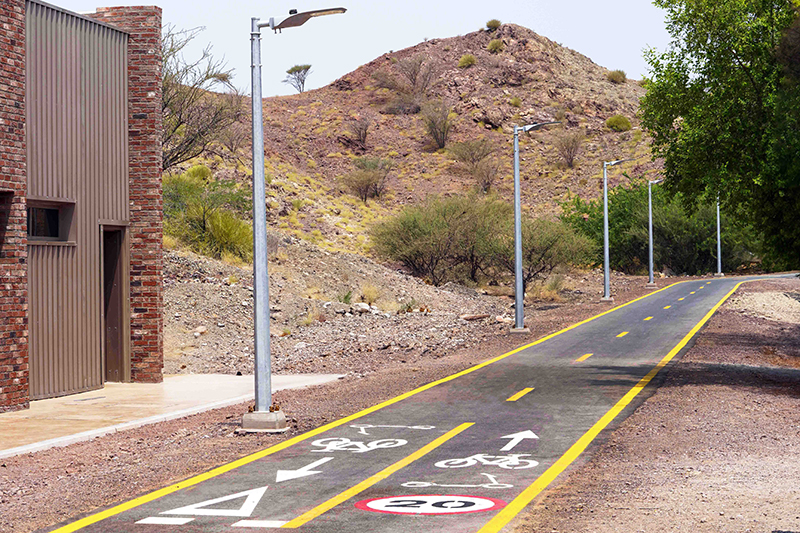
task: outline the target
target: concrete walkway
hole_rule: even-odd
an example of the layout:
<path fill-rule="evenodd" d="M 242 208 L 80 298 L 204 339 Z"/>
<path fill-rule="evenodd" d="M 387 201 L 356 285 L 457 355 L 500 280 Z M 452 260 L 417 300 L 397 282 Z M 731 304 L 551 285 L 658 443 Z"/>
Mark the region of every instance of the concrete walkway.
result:
<path fill-rule="evenodd" d="M 254 376 L 240 376 L 207 374 L 166 376 L 163 382 L 156 384 L 109 383 L 102 389 L 62 397 L 31 402 L 30 409 L 0 414 L 0 458 L 37 451 L 57 446 L 64 446 L 105 434 L 181 417 L 252 400 L 254 396 Z M 338 379 L 340 375 L 305 374 L 301 375 L 272 375 L 272 391 L 317 385 Z"/>

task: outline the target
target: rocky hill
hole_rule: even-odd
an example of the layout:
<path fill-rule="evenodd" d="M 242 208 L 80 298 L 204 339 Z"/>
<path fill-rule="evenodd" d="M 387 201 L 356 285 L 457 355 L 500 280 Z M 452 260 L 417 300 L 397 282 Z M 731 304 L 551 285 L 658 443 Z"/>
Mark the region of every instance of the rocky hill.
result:
<path fill-rule="evenodd" d="M 440 99 L 452 107 L 454 126 L 448 144 L 483 138 L 493 145 L 499 173 L 492 190 L 510 200 L 513 191 L 512 158 L 513 124 L 560 120 L 563 124 L 520 138 L 523 207 L 538 215 L 551 216 L 559 212 L 558 203 L 575 194 L 589 199 L 600 194 L 603 159 L 631 158 L 636 160 L 616 168 L 610 180 L 612 186 L 627 182 L 624 171 L 634 180 L 658 170 L 650 160 L 646 137 L 638 127 L 636 115 L 643 88 L 634 80 L 609 81 L 609 71 L 583 56 L 525 28 L 506 23 L 494 31 L 480 31 L 452 38 L 428 40 L 416 46 L 384 55 L 320 89 L 296 95 L 264 99 L 264 116 L 269 215 L 273 228 L 316 243 L 327 249 L 364 253 L 370 245 L 364 233 L 375 220 L 430 194 L 462 194 L 475 188 L 475 182 L 448 151 L 433 148 L 420 114 L 392 114 L 391 106 L 398 95 L 379 80 L 390 78 L 401 79 L 400 66 L 418 57 L 437 74 L 423 93 L 414 95 L 415 102 Z M 388 158 L 395 164 L 388 180 L 387 194 L 366 204 L 345 191 L 338 178 L 354 170 L 353 159 L 360 156 Z M 218 157 L 209 164 L 218 176 L 248 181 L 248 149 L 243 145 L 236 157 Z M 553 145 L 564 131 L 582 131 L 586 137 L 573 168 L 567 167 Z M 370 123 L 365 145 L 360 147 L 348 130 L 349 122 L 366 118 Z M 606 119 L 619 113 L 630 119 L 634 128 L 624 132 L 611 131 L 605 124 Z M 467 53 L 474 57 L 474 64 L 466 68 L 458 64 Z M 502 41 L 501 51 L 489 52 L 489 42 Z"/>

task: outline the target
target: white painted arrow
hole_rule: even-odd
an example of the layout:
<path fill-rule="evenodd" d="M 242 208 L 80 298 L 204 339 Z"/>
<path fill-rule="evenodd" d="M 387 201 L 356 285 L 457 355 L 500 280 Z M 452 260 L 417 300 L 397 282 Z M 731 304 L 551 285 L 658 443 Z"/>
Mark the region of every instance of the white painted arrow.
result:
<path fill-rule="evenodd" d="M 277 470 L 276 483 L 279 483 L 283 481 L 294 479 L 321 473 L 321 471 L 314 471 L 313 468 L 317 467 L 329 461 L 334 459 L 334 457 L 325 457 L 306 466 L 296 470 Z"/>
<path fill-rule="evenodd" d="M 500 450 L 502 451 L 509 451 L 511 450 L 524 439 L 537 439 L 539 438 L 534 432 L 530 430 L 525 431 L 501 437 L 502 438 L 508 438 L 513 439 Z"/>

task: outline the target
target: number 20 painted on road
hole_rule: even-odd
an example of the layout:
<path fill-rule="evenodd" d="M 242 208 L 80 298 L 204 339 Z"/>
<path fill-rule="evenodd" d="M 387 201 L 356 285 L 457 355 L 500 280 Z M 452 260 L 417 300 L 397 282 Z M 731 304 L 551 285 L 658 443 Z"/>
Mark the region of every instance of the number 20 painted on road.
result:
<path fill-rule="evenodd" d="M 359 501 L 354 505 L 361 510 L 385 513 L 411 515 L 434 515 L 468 513 L 496 510 L 505 506 L 506 502 L 498 499 L 463 495 L 414 495 L 386 497 Z"/>

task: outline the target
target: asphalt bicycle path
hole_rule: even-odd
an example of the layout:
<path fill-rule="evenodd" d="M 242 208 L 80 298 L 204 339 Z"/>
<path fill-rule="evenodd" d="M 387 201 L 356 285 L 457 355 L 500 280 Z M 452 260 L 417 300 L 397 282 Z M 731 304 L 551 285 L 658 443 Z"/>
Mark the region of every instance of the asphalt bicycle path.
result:
<path fill-rule="evenodd" d="M 127 533 L 264 531 L 277 528 L 295 528 L 310 532 L 498 532 L 584 451 L 603 429 L 613 429 L 645 399 L 639 393 L 673 357 L 680 356 L 696 333 L 744 278 L 682 281 L 613 309 L 509 353 L 211 471 L 56 528 L 51 532 Z"/>

